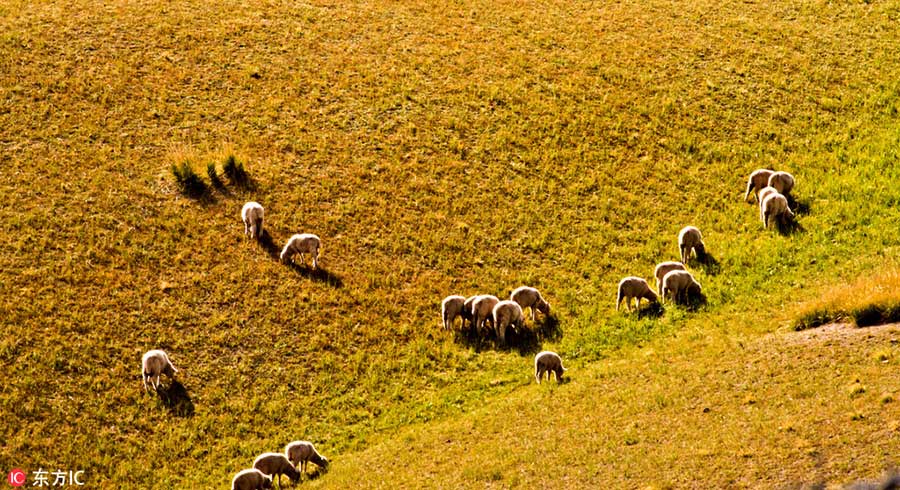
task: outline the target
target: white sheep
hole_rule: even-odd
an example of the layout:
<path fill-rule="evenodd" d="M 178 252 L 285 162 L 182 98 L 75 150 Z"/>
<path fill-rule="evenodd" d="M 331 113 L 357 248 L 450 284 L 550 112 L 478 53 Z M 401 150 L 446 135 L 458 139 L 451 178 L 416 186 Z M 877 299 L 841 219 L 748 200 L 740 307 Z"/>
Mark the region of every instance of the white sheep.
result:
<path fill-rule="evenodd" d="M 757 169 L 751 173 L 748 179 L 747 190 L 745 196 L 745 202 L 749 198 L 750 194 L 754 192 L 757 193 L 768 184 L 770 178 L 774 171 L 767 169 Z"/>
<path fill-rule="evenodd" d="M 293 262 L 293 259 L 296 254 L 300 255 L 301 262 L 304 261 L 303 254 L 310 254 L 313 259 L 313 269 L 317 269 L 317 260 L 321 243 L 319 237 L 313 234 L 303 233 L 305 234 L 296 234 L 291 237 L 285 245 L 280 255 L 281 261 L 287 263 L 289 259 Z"/>
<path fill-rule="evenodd" d="M 160 375 L 165 374 L 172 380 L 178 371 L 174 366 L 165 352 L 161 350 L 150 350 L 143 355 L 142 360 L 142 378 L 145 391 L 149 391 L 148 380 L 155 389 L 158 389 L 160 384 Z M 155 378 L 155 382 L 151 381 L 151 378 Z"/>
<path fill-rule="evenodd" d="M 767 229 L 773 219 L 777 219 L 782 225 L 787 223 L 788 220 L 794 217 L 794 213 L 790 210 L 787 199 L 784 195 L 775 192 L 768 195 L 764 200 L 760 212 L 762 221 Z"/>
<path fill-rule="evenodd" d="M 473 302 L 481 295 L 474 295 L 465 299 L 461 313 L 463 320 L 463 328 L 465 328 L 466 322 L 469 322 L 470 328 L 474 328 L 473 311 Z"/>
<path fill-rule="evenodd" d="M 780 193 L 786 196 L 790 193 L 793 188 L 795 183 L 795 178 L 789 173 L 780 171 L 772 174 L 768 181 L 768 185 L 776 189 Z"/>
<path fill-rule="evenodd" d="M 495 305 L 500 301 L 497 297 L 490 295 L 480 295 L 473 300 L 472 307 L 472 324 L 476 331 L 484 329 L 486 321 L 490 320 L 495 331 L 496 329 L 496 325 L 493 321 L 492 311 Z"/>
<path fill-rule="evenodd" d="M 671 297 L 674 302 L 684 301 L 685 303 L 692 296 L 699 296 L 702 292 L 701 286 L 688 271 L 680 270 L 673 270 L 666 274 L 663 279 L 662 297 L 667 299 Z"/>
<path fill-rule="evenodd" d="M 697 258 L 702 260 L 702 259 L 705 254 L 705 247 L 700 230 L 692 226 L 686 226 L 679 232 L 678 239 L 682 262 L 686 264 L 692 250 L 693 250 Z"/>
<path fill-rule="evenodd" d="M 761 211 L 762 209 L 763 203 L 766 197 L 774 193 L 779 193 L 775 188 L 770 186 L 766 186 L 759 192 L 757 196 L 759 200 L 759 207 Z"/>
<path fill-rule="evenodd" d="M 658 301 L 657 294 L 651 290 L 646 280 L 638 277 L 630 276 L 621 280 L 618 286 L 616 309 L 618 311 L 623 300 L 627 301 L 629 312 L 632 308 L 632 299 L 637 299 L 637 307 L 639 310 L 641 301 L 644 297 L 652 303 Z"/>
<path fill-rule="evenodd" d="M 686 270 L 685 266 L 682 262 L 670 261 L 658 263 L 655 269 L 654 274 L 656 281 L 658 295 L 662 296 L 662 282 L 665 275 L 672 270 Z"/>
<path fill-rule="evenodd" d="M 466 298 L 458 295 L 452 295 L 443 299 L 442 304 L 442 310 L 443 330 L 450 330 L 456 318 L 462 316 L 464 305 Z M 465 325 L 465 318 L 462 318 L 463 328 Z"/>
<path fill-rule="evenodd" d="M 264 209 L 259 203 L 251 201 L 246 203 L 243 207 L 241 213 L 242 219 L 245 226 L 245 235 L 253 239 L 258 239 L 261 237 L 263 230 L 263 223 Z"/>
<path fill-rule="evenodd" d="M 231 490 L 263 490 L 273 488 L 273 479 L 255 468 L 242 470 L 235 475 L 232 481 Z"/>
<path fill-rule="evenodd" d="M 555 373 L 556 378 L 558 383 L 562 383 L 563 373 L 567 370 L 563 367 L 561 357 L 554 352 L 548 351 L 542 351 L 535 355 L 534 361 L 535 367 L 535 378 L 539 385 L 545 372 L 547 375 L 547 379 L 550 380 L 550 372 Z"/>
<path fill-rule="evenodd" d="M 521 286 L 511 293 L 510 299 L 519 304 L 522 309 L 530 308 L 531 321 L 535 321 L 535 308 L 547 317 L 550 313 L 550 306 L 548 302 L 543 299 L 539 291 L 533 287 Z"/>
<path fill-rule="evenodd" d="M 519 304 L 511 300 L 504 300 L 496 303 L 492 310 L 492 315 L 495 332 L 501 344 L 505 343 L 505 336 L 506 330 L 510 325 L 517 331 L 523 327 L 524 323 L 524 315 L 522 309 Z"/>
<path fill-rule="evenodd" d="M 265 474 L 271 476 L 273 480 L 278 481 L 280 488 L 280 478 L 282 474 L 288 476 L 292 483 L 296 483 L 300 478 L 300 473 L 288 459 L 284 454 L 280 453 L 269 452 L 260 455 L 254 460 L 253 467 Z"/>
<path fill-rule="evenodd" d="M 294 466 L 300 465 L 300 471 L 301 475 L 305 473 L 308 461 L 310 461 L 322 468 L 327 470 L 329 463 L 328 459 L 318 453 L 311 442 L 307 441 L 294 441 L 285 446 L 285 455 Z"/>

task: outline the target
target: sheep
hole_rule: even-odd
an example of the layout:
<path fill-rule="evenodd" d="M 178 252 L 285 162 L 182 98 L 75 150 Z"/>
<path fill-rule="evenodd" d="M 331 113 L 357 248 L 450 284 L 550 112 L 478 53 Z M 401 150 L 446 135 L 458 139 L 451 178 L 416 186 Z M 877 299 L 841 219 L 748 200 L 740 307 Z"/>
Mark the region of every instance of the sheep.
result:
<path fill-rule="evenodd" d="M 462 310 L 460 315 L 463 319 L 463 328 L 465 328 L 466 321 L 470 323 L 470 328 L 474 327 L 473 314 L 473 302 L 481 295 L 475 295 L 469 297 L 465 299 Z"/>
<path fill-rule="evenodd" d="M 300 473 L 288 459 L 284 454 L 278 453 L 270 452 L 259 455 L 254 461 L 253 467 L 265 474 L 270 476 L 280 484 L 281 475 L 287 475 L 292 483 L 296 483 L 300 478 Z"/>
<path fill-rule="evenodd" d="M 769 178 L 768 185 L 776 189 L 780 193 L 786 196 L 789 195 L 795 184 L 795 178 L 789 173 L 781 171 L 772 174 Z"/>
<path fill-rule="evenodd" d="M 662 296 L 662 282 L 665 275 L 672 270 L 686 270 L 685 266 L 682 262 L 668 261 L 657 264 L 654 273 L 656 280 L 657 291 L 659 296 Z"/>
<path fill-rule="evenodd" d="M 679 300 L 686 301 L 693 295 L 699 296 L 702 292 L 701 286 L 688 271 L 681 270 L 674 270 L 669 272 L 664 276 L 663 281 L 662 297 L 667 299 L 671 296 L 672 300 L 677 303 Z"/>
<path fill-rule="evenodd" d="M 266 475 L 258 469 L 253 468 L 242 470 L 235 475 L 232 481 L 231 490 L 263 490 L 273 488 L 273 483 L 272 478 Z"/>
<path fill-rule="evenodd" d="M 692 226 L 686 226 L 679 232 L 678 239 L 679 247 L 681 255 L 682 263 L 687 263 L 692 249 L 697 258 L 702 260 L 705 255 L 705 247 L 700 230 Z"/>
<path fill-rule="evenodd" d="M 519 304 L 522 309 L 530 308 L 531 312 L 531 321 L 535 322 L 535 308 L 547 317 L 550 313 L 550 306 L 548 302 L 543 299 L 539 291 L 533 287 L 521 286 L 511 293 L 510 299 Z"/>
<path fill-rule="evenodd" d="M 323 469 L 327 470 L 329 465 L 328 459 L 318 453 L 311 442 L 307 441 L 294 441 L 285 446 L 285 455 L 294 466 L 300 465 L 300 471 L 301 475 L 305 473 L 308 461 L 311 461 Z"/>
<path fill-rule="evenodd" d="M 143 355 L 142 360 L 142 378 L 145 391 L 149 391 L 148 380 L 154 388 L 158 390 L 160 383 L 160 375 L 165 374 L 172 380 L 178 371 L 171 362 L 166 353 L 161 350 L 150 350 Z M 150 381 L 155 377 L 155 382 Z"/>
<path fill-rule="evenodd" d="M 787 220 L 794 218 L 794 213 L 790 210 L 787 199 L 784 195 L 774 192 L 765 197 L 760 210 L 760 216 L 766 229 L 773 219 L 777 219 L 782 225 L 787 223 Z"/>
<path fill-rule="evenodd" d="M 545 372 L 547 375 L 547 379 L 550 380 L 550 372 L 555 373 L 556 378 L 558 383 L 562 383 L 562 378 L 563 374 L 567 369 L 563 367 L 561 357 L 554 352 L 548 351 L 542 351 L 535 355 L 534 361 L 535 367 L 535 378 L 539 385 Z"/>
<path fill-rule="evenodd" d="M 617 296 L 616 311 L 619 311 L 620 306 L 623 299 L 627 301 L 629 312 L 632 308 L 632 299 L 637 299 L 637 309 L 640 309 L 640 303 L 643 298 L 647 299 L 652 303 L 658 301 L 657 294 L 651 290 L 646 280 L 638 277 L 631 276 L 623 279 L 619 282 Z"/>
<path fill-rule="evenodd" d="M 744 199 L 747 200 L 752 192 L 758 192 L 767 185 L 771 176 L 774 172 L 773 170 L 765 169 L 757 169 L 751 173 L 748 179 L 746 195 Z"/>
<path fill-rule="evenodd" d="M 517 330 L 522 328 L 524 324 L 524 317 L 522 309 L 517 302 L 510 300 L 504 300 L 496 303 L 492 310 L 492 315 L 495 332 L 501 344 L 505 343 L 505 335 L 507 327 L 511 326 Z"/>
<path fill-rule="evenodd" d="M 480 295 L 473 300 L 472 307 L 472 326 L 477 330 L 482 330 L 487 320 L 490 320 L 495 330 L 496 330 L 496 325 L 493 320 L 492 313 L 494 306 L 500 301 L 497 297 L 490 295 Z"/>
<path fill-rule="evenodd" d="M 313 261 L 312 269 L 317 269 L 317 260 L 321 243 L 319 237 L 313 234 L 303 233 L 305 234 L 296 234 L 291 237 L 285 245 L 280 255 L 281 261 L 287 263 L 289 259 L 293 262 L 293 259 L 296 254 L 299 254 L 302 262 L 304 261 L 303 254 L 308 254 L 312 255 Z"/>
<path fill-rule="evenodd" d="M 770 186 L 767 186 L 759 192 L 757 196 L 759 200 L 759 206 L 761 210 L 762 208 L 763 202 L 767 196 L 779 192 L 775 188 Z"/>
<path fill-rule="evenodd" d="M 263 230 L 263 223 L 264 209 L 259 203 L 251 201 L 244 204 L 241 213 L 242 219 L 245 226 L 245 235 L 253 239 L 258 239 L 261 237 Z"/>
<path fill-rule="evenodd" d="M 462 316 L 464 305 L 466 298 L 458 295 L 452 295 L 443 299 L 442 304 L 442 310 L 443 330 L 450 330 L 455 320 L 458 316 Z M 462 320 L 464 326 L 466 321 L 464 317 Z"/>

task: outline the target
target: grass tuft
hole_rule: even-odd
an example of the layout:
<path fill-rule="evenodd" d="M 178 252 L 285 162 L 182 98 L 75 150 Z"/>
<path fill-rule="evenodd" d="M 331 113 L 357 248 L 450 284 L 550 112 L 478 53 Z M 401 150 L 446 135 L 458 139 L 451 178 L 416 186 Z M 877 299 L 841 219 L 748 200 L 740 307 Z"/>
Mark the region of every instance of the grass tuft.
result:
<path fill-rule="evenodd" d="M 244 164 L 233 155 L 229 155 L 226 159 L 223 165 L 223 172 L 232 184 L 243 187 L 247 186 L 249 183 L 249 177 L 245 169 Z"/>
<path fill-rule="evenodd" d="M 827 291 L 818 298 L 801 306 L 793 323 L 793 329 L 800 330 L 817 327 L 829 323 L 849 319 L 856 327 L 864 327 L 900 321 L 900 270 L 893 269 L 876 276 L 865 275 L 852 283 L 839 286 Z"/>
<path fill-rule="evenodd" d="M 224 184 L 219 176 L 217 172 L 216 165 L 214 162 L 209 162 L 207 165 L 207 173 L 211 183 L 214 188 L 219 189 L 224 189 Z"/>

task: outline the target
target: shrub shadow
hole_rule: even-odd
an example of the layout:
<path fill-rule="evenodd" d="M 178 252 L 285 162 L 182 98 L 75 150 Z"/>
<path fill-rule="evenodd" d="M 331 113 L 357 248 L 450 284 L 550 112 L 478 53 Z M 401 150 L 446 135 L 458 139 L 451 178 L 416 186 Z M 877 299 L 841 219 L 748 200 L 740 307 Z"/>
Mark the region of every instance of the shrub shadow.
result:
<path fill-rule="evenodd" d="M 160 386 L 157 391 L 161 401 L 172 414 L 181 417 L 193 417 L 195 410 L 194 405 L 189 394 L 183 385 L 178 380 L 173 380 L 171 384 L 167 387 Z"/>

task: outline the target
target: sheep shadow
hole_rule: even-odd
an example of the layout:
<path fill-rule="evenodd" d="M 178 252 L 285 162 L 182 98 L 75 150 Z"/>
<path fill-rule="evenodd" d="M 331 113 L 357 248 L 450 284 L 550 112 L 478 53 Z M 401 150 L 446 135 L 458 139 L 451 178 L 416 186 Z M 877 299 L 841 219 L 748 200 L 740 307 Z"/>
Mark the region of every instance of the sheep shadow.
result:
<path fill-rule="evenodd" d="M 264 228 L 258 240 L 259 244 L 273 260 L 280 260 L 280 249 L 278 245 L 274 243 L 274 241 L 272 237 L 267 230 Z"/>
<path fill-rule="evenodd" d="M 181 417 L 193 417 L 195 410 L 194 405 L 185 387 L 178 380 L 173 380 L 171 384 L 167 387 L 161 385 L 156 391 L 165 407 L 174 415 Z"/>
<path fill-rule="evenodd" d="M 655 302 L 651 302 L 637 310 L 637 316 L 639 319 L 648 318 L 656 319 L 661 317 L 665 310 L 661 302 L 657 301 Z"/>
<path fill-rule="evenodd" d="M 469 325 L 461 329 L 454 329 L 454 341 L 468 348 L 473 348 L 477 353 L 487 349 L 492 349 L 500 351 L 515 351 L 524 356 L 539 352 L 544 341 L 557 341 L 562 338 L 563 333 L 559 325 L 559 320 L 553 316 L 545 316 L 544 318 L 517 330 L 508 328 L 506 332 L 505 343 L 501 344 L 494 334 L 492 328 L 488 328 L 489 332 L 481 332 Z"/>
<path fill-rule="evenodd" d="M 811 202 L 809 199 L 797 200 L 792 195 L 787 195 L 786 198 L 788 201 L 789 208 L 797 215 L 809 215 L 811 212 Z"/>
<path fill-rule="evenodd" d="M 794 219 L 790 219 L 785 221 L 776 221 L 776 229 L 778 233 L 784 236 L 788 236 L 799 233 L 803 233 L 804 229 L 801 223 Z"/>
<path fill-rule="evenodd" d="M 721 271 L 721 263 L 711 254 L 706 252 L 697 256 L 697 262 L 702 270 L 708 275 L 718 275 Z"/>
<path fill-rule="evenodd" d="M 321 267 L 315 269 L 302 265 L 291 262 L 284 264 L 294 271 L 294 272 L 303 277 L 327 284 L 335 288 L 339 288 L 343 287 L 343 282 L 340 277 Z"/>

